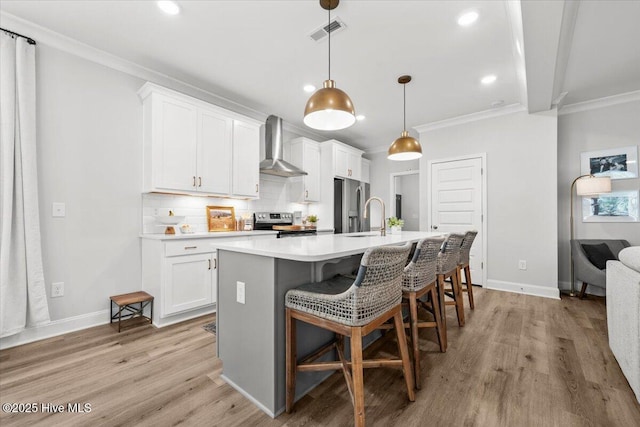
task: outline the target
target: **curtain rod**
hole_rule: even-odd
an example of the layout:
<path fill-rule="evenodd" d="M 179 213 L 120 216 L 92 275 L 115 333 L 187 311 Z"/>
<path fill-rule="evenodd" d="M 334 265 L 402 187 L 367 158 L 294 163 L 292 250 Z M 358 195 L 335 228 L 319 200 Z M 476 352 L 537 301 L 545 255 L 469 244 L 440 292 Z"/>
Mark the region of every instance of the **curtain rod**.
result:
<path fill-rule="evenodd" d="M 31 38 L 15 32 L 0 27 L 0 31 L 1 30 L 14 36 L 16 36 L 21 37 L 26 39 L 28 43 L 32 45 L 36 45 L 36 41 Z"/>

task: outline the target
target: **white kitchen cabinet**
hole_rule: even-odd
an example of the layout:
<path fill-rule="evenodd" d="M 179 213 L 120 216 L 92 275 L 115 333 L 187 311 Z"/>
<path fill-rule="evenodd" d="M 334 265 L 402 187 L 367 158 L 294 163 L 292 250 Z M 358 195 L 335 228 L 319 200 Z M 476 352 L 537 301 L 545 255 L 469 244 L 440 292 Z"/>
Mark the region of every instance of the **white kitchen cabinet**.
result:
<path fill-rule="evenodd" d="M 363 152 L 362 151 L 341 143 L 334 140 L 330 142 L 333 144 L 334 156 L 333 171 L 334 169 L 334 176 L 343 178 L 347 178 L 359 181 L 361 180 L 361 161 Z"/>
<path fill-rule="evenodd" d="M 289 179 L 291 191 L 292 202 L 316 202 L 320 201 L 320 147 L 317 142 L 303 137 L 291 140 L 289 162 L 306 172 L 307 175 L 291 178 Z"/>
<path fill-rule="evenodd" d="M 361 181 L 366 183 L 370 183 L 370 160 L 362 158 L 361 177 Z"/>
<path fill-rule="evenodd" d="M 219 107 L 151 83 L 147 83 L 138 91 L 143 103 L 144 142 L 143 147 L 143 191 L 191 194 L 201 194 L 250 198 L 258 198 L 260 122 Z"/>
<path fill-rule="evenodd" d="M 154 297 L 154 313 L 153 324 L 158 327 L 165 326 L 214 312 L 216 311 L 218 270 L 220 266 L 217 259 L 217 243 L 247 239 L 276 239 L 276 233 L 271 234 L 242 235 L 237 237 L 215 237 L 215 232 L 210 236 L 184 238 L 178 236 L 152 235 L 142 235 L 142 289 Z"/>
<path fill-rule="evenodd" d="M 232 119 L 227 118 L 217 112 L 204 109 L 200 109 L 198 113 L 198 137 L 199 141 L 197 155 L 197 191 L 202 192 L 225 195 L 231 192 L 231 164 L 232 148 L 230 143 L 232 132 Z"/>
<path fill-rule="evenodd" d="M 259 156 L 260 150 L 260 126 L 242 121 L 234 120 L 233 125 L 233 195 L 242 197 L 253 198 L 259 198 L 259 166 L 260 160 Z"/>
<path fill-rule="evenodd" d="M 145 137 L 148 133 L 149 138 L 145 138 L 145 148 L 152 155 L 145 159 L 145 172 L 148 172 L 146 185 L 152 186 L 154 190 L 180 190 L 189 191 L 195 189 L 196 181 L 196 155 L 198 142 L 196 129 L 197 117 L 197 111 L 196 107 L 186 102 L 161 95 L 156 95 L 148 100 L 148 112 L 145 110 Z M 171 162 L 162 161 L 171 158 Z"/>
<path fill-rule="evenodd" d="M 169 315 L 205 306 L 215 302 L 217 275 L 215 271 L 217 261 L 215 254 L 211 253 L 167 257 L 164 262 L 166 280 L 163 298 L 163 315 Z"/>
<path fill-rule="evenodd" d="M 328 168 L 333 171 L 333 177 L 353 179 L 359 181 L 362 179 L 362 157 L 363 151 L 336 140 L 330 140 L 322 143 L 323 150 L 327 153 L 331 153 L 327 156 L 322 156 L 324 160 L 321 165 L 322 169 Z"/>

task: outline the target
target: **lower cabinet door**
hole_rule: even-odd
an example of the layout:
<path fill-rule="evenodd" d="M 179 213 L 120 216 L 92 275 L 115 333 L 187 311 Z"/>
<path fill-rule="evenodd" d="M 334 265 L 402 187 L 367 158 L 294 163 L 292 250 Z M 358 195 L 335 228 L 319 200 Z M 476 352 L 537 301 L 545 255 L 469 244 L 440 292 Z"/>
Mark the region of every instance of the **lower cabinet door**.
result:
<path fill-rule="evenodd" d="M 210 253 L 206 254 L 200 254 L 170 257 L 165 258 L 165 281 L 163 300 L 163 316 L 205 306 L 215 302 L 216 291 L 215 287 L 217 278 L 215 271 L 217 266 L 216 254 Z"/>

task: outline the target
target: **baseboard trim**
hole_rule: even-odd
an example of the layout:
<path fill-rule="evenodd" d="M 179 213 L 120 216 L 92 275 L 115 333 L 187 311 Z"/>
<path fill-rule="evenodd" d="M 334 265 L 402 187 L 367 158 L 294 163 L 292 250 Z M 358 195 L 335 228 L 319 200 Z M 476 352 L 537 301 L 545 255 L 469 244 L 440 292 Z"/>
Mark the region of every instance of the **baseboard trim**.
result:
<path fill-rule="evenodd" d="M 108 324 L 110 315 L 109 310 L 99 311 L 52 321 L 48 324 L 35 327 L 29 327 L 17 334 L 0 338 L 0 350 L 9 348 L 53 337 L 100 325 Z"/>
<path fill-rule="evenodd" d="M 160 328 L 164 327 L 202 316 L 214 313 L 217 311 L 217 304 L 214 303 L 213 305 L 202 308 L 190 310 L 185 312 L 175 314 L 162 318 L 157 317 L 153 323 L 154 327 Z"/>
<path fill-rule="evenodd" d="M 275 414 L 271 411 L 264 405 L 253 397 L 231 380 L 223 374 L 219 375 L 224 381 L 241 394 L 249 400 L 260 409 L 272 418 L 274 418 L 283 411 L 278 412 L 278 414 Z"/>
<path fill-rule="evenodd" d="M 485 288 L 495 290 L 510 292 L 547 298 L 554 299 L 560 299 L 559 288 L 554 288 L 528 284 L 487 279 L 487 284 Z"/>

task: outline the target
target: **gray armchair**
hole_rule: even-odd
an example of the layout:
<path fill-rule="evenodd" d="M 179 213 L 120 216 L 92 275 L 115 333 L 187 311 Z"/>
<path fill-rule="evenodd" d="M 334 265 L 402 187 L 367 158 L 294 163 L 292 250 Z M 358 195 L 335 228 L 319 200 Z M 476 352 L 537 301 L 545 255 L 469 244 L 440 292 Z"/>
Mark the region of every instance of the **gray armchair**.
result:
<path fill-rule="evenodd" d="M 584 296 L 588 285 L 606 288 L 606 270 L 597 268 L 589 259 L 582 245 L 595 245 L 604 243 L 608 246 L 612 253 L 617 259 L 620 251 L 626 247 L 631 246 L 627 240 L 599 239 L 575 239 L 571 241 L 571 251 L 574 268 L 575 279 L 583 283 L 579 296 L 582 300 Z"/>

